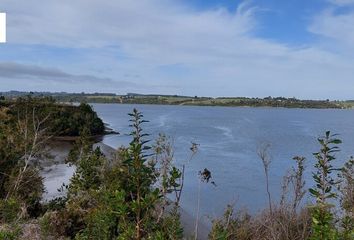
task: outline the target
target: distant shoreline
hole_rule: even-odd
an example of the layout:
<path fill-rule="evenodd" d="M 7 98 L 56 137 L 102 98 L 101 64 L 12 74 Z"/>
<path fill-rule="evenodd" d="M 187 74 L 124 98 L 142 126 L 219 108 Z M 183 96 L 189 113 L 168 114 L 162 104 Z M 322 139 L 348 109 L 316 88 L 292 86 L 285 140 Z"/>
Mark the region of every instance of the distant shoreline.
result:
<path fill-rule="evenodd" d="M 141 104 L 164 105 L 195 106 L 210 106 L 233 107 L 253 107 L 298 108 L 321 109 L 354 109 L 354 100 L 324 100 L 298 99 L 294 97 L 290 98 L 282 97 L 275 97 L 269 96 L 264 98 L 254 97 L 214 97 L 192 96 L 171 95 L 149 94 L 143 94 L 129 93 L 125 95 L 119 95 L 112 93 L 71 93 L 61 92 L 57 93 L 45 92 L 30 92 L 11 91 L 7 92 L 0 92 L 0 96 L 2 96 L 6 99 L 14 99 L 27 96 L 48 98 L 52 98 L 59 102 L 64 102 L 72 104 L 85 102 L 86 103 L 104 103 L 127 104 Z"/>
<path fill-rule="evenodd" d="M 263 105 L 259 106 L 241 105 L 214 105 L 194 104 L 174 104 L 154 103 L 139 103 L 141 102 L 133 103 L 122 103 L 102 102 L 86 102 L 89 104 L 107 104 L 128 105 L 146 105 L 167 106 L 171 106 L 192 107 L 217 107 L 238 108 L 269 108 L 290 109 L 316 109 L 321 110 L 321 109 L 325 110 L 327 109 L 348 110 L 353 110 L 354 106 L 352 107 L 347 107 L 343 108 L 339 107 L 317 107 L 319 108 L 313 107 L 304 107 L 276 106 L 271 106 Z"/>

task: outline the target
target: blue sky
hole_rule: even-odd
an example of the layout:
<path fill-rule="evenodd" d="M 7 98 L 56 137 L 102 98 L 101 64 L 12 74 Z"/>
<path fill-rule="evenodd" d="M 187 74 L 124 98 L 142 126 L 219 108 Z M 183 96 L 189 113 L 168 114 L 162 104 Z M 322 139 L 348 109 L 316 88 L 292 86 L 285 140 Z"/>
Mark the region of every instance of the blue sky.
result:
<path fill-rule="evenodd" d="M 312 40 L 313 36 L 306 31 L 306 27 L 311 21 L 311 16 L 328 7 L 332 4 L 323 0 L 312 0 L 308 1 L 304 0 L 267 0 L 265 1 L 253 1 L 252 3 L 259 8 L 256 18 L 261 23 L 259 27 L 256 31 L 257 36 L 271 39 L 277 41 L 289 43 L 303 43 Z M 237 8 L 243 1 L 224 0 L 217 1 L 219 0 L 186 0 L 183 2 L 191 4 L 197 9 L 203 10 L 221 7 L 225 7 L 231 12 L 235 11 Z"/>
<path fill-rule="evenodd" d="M 262 1 L 216 0 L 100 0 L 49 0 L 45 1 L 35 0 L 1 0 L 0 11 L 7 12 L 7 44 L 0 44 L 0 91 L 14 90 L 37 91 L 100 92 L 113 92 L 121 94 L 129 92 L 209 96 L 247 96 L 251 97 L 280 96 L 307 98 L 353 99 L 354 81 L 354 0 L 266 0 Z"/>

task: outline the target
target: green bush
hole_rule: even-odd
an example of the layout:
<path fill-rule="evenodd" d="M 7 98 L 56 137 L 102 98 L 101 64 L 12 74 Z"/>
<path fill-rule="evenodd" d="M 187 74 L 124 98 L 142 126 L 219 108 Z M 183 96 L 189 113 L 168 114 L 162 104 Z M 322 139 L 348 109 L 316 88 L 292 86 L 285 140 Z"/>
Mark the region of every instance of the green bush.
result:
<path fill-rule="evenodd" d="M 0 222 L 5 223 L 9 223 L 13 222 L 19 218 L 21 211 L 21 206 L 18 200 L 14 199 L 15 198 L 11 198 L 7 200 L 3 199 L 0 200 Z"/>
<path fill-rule="evenodd" d="M 20 233 L 20 229 L 18 228 L 14 230 L 9 229 L 5 230 L 0 229 L 0 240 L 15 240 L 19 239 Z"/>
<path fill-rule="evenodd" d="M 332 166 L 332 161 L 336 160 L 335 153 L 339 152 L 339 148 L 337 145 L 342 142 L 328 131 L 327 131 L 324 136 L 317 139 L 321 147 L 319 152 L 313 154 L 317 160 L 315 164 L 316 172 L 313 173 L 313 179 L 316 184 L 314 188 L 310 188 L 309 190 L 311 194 L 316 200 L 316 205 L 311 207 L 312 219 L 312 231 L 311 240 L 333 240 L 337 239 L 338 233 L 337 229 L 335 227 L 334 215 L 332 212 L 333 205 L 328 202 L 329 200 L 337 198 L 337 194 L 332 189 L 337 182 L 333 179 L 332 172 L 338 170 Z"/>
<path fill-rule="evenodd" d="M 132 139 L 128 147 L 119 149 L 116 159 L 108 164 L 108 160 L 104 157 L 99 149 L 92 150 L 92 148 L 83 146 L 77 148 L 77 153 L 72 155 L 80 158 L 76 160 L 71 160 L 77 164 L 77 170 L 69 186 L 67 199 L 64 210 L 58 212 L 69 212 L 72 217 L 76 216 L 72 224 L 70 235 L 76 239 L 181 239 L 183 231 L 180 225 L 177 207 L 171 212 L 160 215 L 158 208 L 163 203 L 162 198 L 166 196 L 163 192 L 171 192 L 170 188 L 179 188 L 176 178 L 180 178 L 182 174 L 177 174 L 177 168 L 168 169 L 164 177 L 164 190 L 156 186 L 159 175 L 155 162 L 149 154 L 150 148 L 144 138 L 148 135 L 143 133 L 141 126 L 144 122 L 142 114 L 135 109 L 131 115 L 131 125 L 133 129 L 131 133 Z M 89 143 L 83 140 L 79 143 L 84 145 Z"/>

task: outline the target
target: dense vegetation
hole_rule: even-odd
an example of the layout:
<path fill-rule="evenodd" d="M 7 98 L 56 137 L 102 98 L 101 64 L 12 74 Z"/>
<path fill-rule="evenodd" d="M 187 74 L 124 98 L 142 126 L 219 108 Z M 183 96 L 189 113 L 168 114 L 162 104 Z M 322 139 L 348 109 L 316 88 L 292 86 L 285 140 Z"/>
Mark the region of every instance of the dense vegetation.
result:
<path fill-rule="evenodd" d="M 59 93 L 39 92 L 35 92 L 31 95 L 39 97 L 49 96 L 60 102 L 77 102 L 100 103 L 110 103 L 133 104 L 150 104 L 173 105 L 186 105 L 209 106 L 223 106 L 238 107 L 242 106 L 257 107 L 274 107 L 297 108 L 354 108 L 354 101 L 340 101 L 318 100 L 302 100 L 294 98 L 276 97 L 255 98 L 239 97 L 222 97 L 216 98 L 192 96 L 165 95 L 151 94 L 149 95 L 129 93 L 125 95 L 118 95 L 110 93 L 94 93 L 90 94 L 84 93 Z M 10 92 L 0 93 L 7 98 L 16 98 L 30 94 L 26 92 L 18 92 L 14 91 Z"/>
<path fill-rule="evenodd" d="M 114 158 L 106 158 L 99 148 L 94 149 L 89 137 L 90 132 L 88 127 L 84 127 L 78 140 L 68 159 L 77 169 L 68 186 L 62 186 L 67 192 L 66 197 L 56 199 L 48 203 L 42 203 L 43 181 L 39 174 L 39 164 L 36 159 L 44 153 L 44 147 L 52 130 L 48 132 L 48 119 L 45 110 L 42 118 L 33 117 L 36 107 L 32 109 L 24 108 L 18 109 L 20 118 L 14 119 L 13 114 L 8 108 L 2 107 L 0 114 L 0 239 L 17 239 L 21 237 L 31 239 L 183 239 L 183 233 L 179 212 L 179 205 L 183 188 L 185 165 L 178 169 L 173 164 L 173 153 L 172 140 L 161 134 L 156 141 L 151 143 L 142 128 L 145 121 L 142 114 L 135 110 L 131 113 L 131 141 L 129 146 L 117 149 Z M 259 214 L 252 216 L 246 212 L 235 211 L 232 206 L 228 207 L 223 218 L 213 220 L 213 226 L 208 239 L 230 239 L 253 240 L 259 239 L 288 240 L 293 239 L 352 240 L 354 236 L 354 160 L 350 159 L 340 170 L 331 166 L 341 142 L 336 136 L 327 131 L 324 136 L 317 139 L 321 149 L 314 156 L 314 165 L 316 170 L 313 174 L 314 187 L 309 190 L 314 199 L 313 206 L 304 206 L 302 200 L 307 191 L 304 187 L 305 158 L 299 156 L 294 158 L 295 167 L 285 177 L 279 204 L 275 204 L 268 190 L 269 207 Z M 257 152 L 264 166 L 267 190 L 269 183 L 269 168 L 271 163 L 268 147 L 264 146 Z M 205 183 L 215 184 L 208 169 L 199 172 L 200 184 Z M 191 158 L 197 153 L 198 144 L 191 144 Z M 194 239 L 198 238 L 198 217 L 196 221 Z M 200 186 L 197 197 L 200 201 Z"/>
<path fill-rule="evenodd" d="M 141 126 L 145 121 L 141 119 L 142 115 L 135 110 L 131 115 L 132 139 L 129 147 L 118 150 L 116 155 L 113 159 L 109 160 L 103 155 L 99 148 L 93 149 L 88 134 L 88 129 L 84 129 L 68 160 L 77 166 L 76 173 L 71 180 L 70 185 L 62 187 L 68 191 L 66 198 L 58 198 L 47 204 L 40 204 L 43 188 L 42 179 L 39 174 L 37 157 L 44 154 L 43 150 L 47 135 L 40 122 L 30 122 L 22 121 L 13 125 L 3 124 L 1 129 L 1 173 L 0 224 L 0 239 L 16 239 L 28 226 L 31 219 L 36 219 L 36 223 L 40 228 L 40 235 L 45 239 L 57 239 L 62 237 L 76 239 L 181 239 L 183 231 L 180 225 L 178 209 L 181 190 L 181 182 L 182 172 L 176 168 L 172 166 L 172 158 L 167 151 L 168 146 L 163 135 L 154 145 L 152 150 L 147 145 L 146 136 L 142 131 Z M 16 128 L 25 123 L 25 130 L 28 134 L 26 139 L 22 138 L 22 129 Z M 176 193 L 175 201 L 166 198 L 168 193 Z M 7 112 L 2 112 L 2 119 L 9 119 Z M 153 159 L 149 158 L 151 150 L 155 153 Z"/>
<path fill-rule="evenodd" d="M 20 97 L 15 100 L 0 100 L 0 107 L 4 113 L 6 111 L 11 120 L 7 122 L 13 122 L 18 118 L 27 121 L 34 118 L 42 121 L 46 128 L 47 133 L 53 136 L 78 136 L 85 126 L 88 128 L 91 135 L 99 135 L 104 133 L 105 127 L 102 121 L 92 109 L 90 105 L 83 103 L 78 106 L 63 104 L 57 104 L 53 98 L 49 97 L 34 98 L 29 96 L 24 98 Z"/>

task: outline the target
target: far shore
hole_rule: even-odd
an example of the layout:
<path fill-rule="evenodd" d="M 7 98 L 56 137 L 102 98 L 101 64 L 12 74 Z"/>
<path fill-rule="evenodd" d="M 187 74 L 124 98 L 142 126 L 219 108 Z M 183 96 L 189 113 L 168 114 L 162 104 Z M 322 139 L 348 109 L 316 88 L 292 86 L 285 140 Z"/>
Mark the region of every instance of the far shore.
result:
<path fill-rule="evenodd" d="M 307 106 L 287 106 L 279 105 L 281 106 L 263 105 L 246 105 L 248 104 L 243 105 L 221 104 L 214 104 L 182 103 L 166 103 L 158 102 L 160 103 L 140 102 L 122 102 L 124 103 L 118 102 L 94 102 L 96 101 L 90 102 L 89 100 L 88 104 L 107 104 L 128 105 L 147 105 L 166 106 L 170 106 L 191 107 L 216 107 L 237 108 L 267 108 L 300 109 L 329 109 L 346 110 L 350 110 L 354 109 L 354 104 L 349 106 L 340 106 L 342 105 L 332 106 L 315 107 Z"/>
<path fill-rule="evenodd" d="M 234 107 L 253 107 L 298 108 L 321 109 L 354 109 L 354 100 L 341 100 L 319 99 L 301 99 L 294 97 L 275 96 L 259 97 L 241 97 L 243 96 L 223 97 L 191 96 L 179 95 L 149 94 L 128 93 L 124 95 L 119 95 L 115 93 L 68 93 L 64 92 L 58 93 L 52 92 L 25 92 L 12 91 L 8 92 L 0 92 L 0 96 L 4 94 L 5 98 L 13 100 L 22 96 L 52 97 L 58 102 L 64 104 L 91 103 L 135 104 L 171 105 L 188 106 L 211 106 Z"/>

